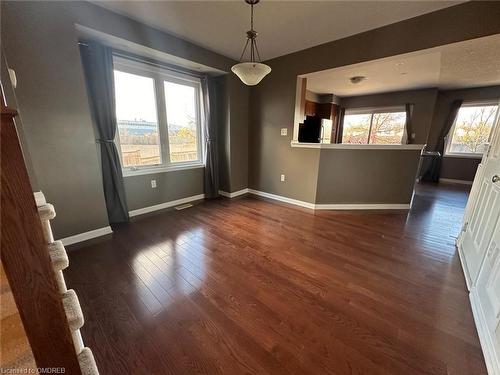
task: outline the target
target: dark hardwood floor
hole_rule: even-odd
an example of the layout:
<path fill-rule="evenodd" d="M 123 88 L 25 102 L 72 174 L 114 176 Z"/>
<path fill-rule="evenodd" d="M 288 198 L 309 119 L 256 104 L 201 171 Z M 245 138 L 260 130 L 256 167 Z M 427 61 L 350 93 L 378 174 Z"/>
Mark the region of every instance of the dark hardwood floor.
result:
<path fill-rule="evenodd" d="M 65 273 L 68 285 L 78 292 L 86 320 L 82 333 L 85 343 L 93 349 L 101 374 L 369 374 L 428 374 L 469 375 L 486 373 L 458 256 L 454 245 L 468 194 L 462 187 L 418 186 L 412 211 L 368 212 L 313 211 L 250 196 L 200 203 L 187 210 L 158 213 L 116 228 L 112 238 L 95 242 L 70 252 L 70 266 Z"/>

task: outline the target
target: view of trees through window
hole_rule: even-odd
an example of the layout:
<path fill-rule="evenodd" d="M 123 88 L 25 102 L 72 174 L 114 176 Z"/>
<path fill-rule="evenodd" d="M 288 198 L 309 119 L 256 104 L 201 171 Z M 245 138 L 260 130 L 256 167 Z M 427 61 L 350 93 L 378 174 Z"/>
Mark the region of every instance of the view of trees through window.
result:
<path fill-rule="evenodd" d="M 157 103 L 155 92 L 155 79 L 148 77 L 115 70 L 114 74 L 115 84 L 116 108 L 119 142 L 123 167 L 153 166 L 162 164 L 162 144 L 158 120 Z M 167 162 L 174 163 L 195 161 L 199 160 L 197 132 L 197 91 L 194 86 L 175 83 L 168 81 L 158 81 L 163 82 L 165 95 L 165 109 L 168 126 L 168 132 L 167 136 L 169 153 Z"/>
<path fill-rule="evenodd" d="M 352 114 L 345 114 L 343 126 L 342 143 L 355 144 L 401 144 L 404 132 L 406 121 L 406 112 L 388 112 L 384 113 Z"/>
<path fill-rule="evenodd" d="M 486 145 L 489 141 L 489 139 L 496 115 L 498 107 L 495 105 L 488 105 L 484 106 L 465 106 L 460 108 L 454 125 L 452 134 L 447 147 L 447 153 L 456 154 L 482 154 L 485 150 Z"/>
<path fill-rule="evenodd" d="M 367 144 L 368 142 L 370 127 L 371 118 L 371 114 L 354 114 L 352 115 L 345 115 L 344 118 L 343 126 L 342 143 L 357 144 Z"/>
<path fill-rule="evenodd" d="M 196 106 L 196 91 L 193 87 L 165 81 L 164 85 L 168 127 L 168 132 L 170 160 L 172 163 L 198 160 L 197 139 Z"/>

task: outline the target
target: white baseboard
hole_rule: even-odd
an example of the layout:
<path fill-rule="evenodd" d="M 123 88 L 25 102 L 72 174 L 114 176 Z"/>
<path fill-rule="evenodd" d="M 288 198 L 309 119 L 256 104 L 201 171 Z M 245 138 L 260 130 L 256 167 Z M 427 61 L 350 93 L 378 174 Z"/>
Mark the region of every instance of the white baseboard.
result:
<path fill-rule="evenodd" d="M 219 194 L 225 197 L 232 198 L 243 195 L 249 193 L 249 189 L 247 188 L 241 190 L 233 192 L 228 192 L 220 190 L 219 189 Z"/>
<path fill-rule="evenodd" d="M 248 193 L 292 204 L 311 209 L 316 210 L 396 210 L 409 209 L 411 204 L 318 204 L 302 201 L 273 194 L 252 189 L 248 189 Z"/>
<path fill-rule="evenodd" d="M 279 201 L 299 206 L 311 209 L 315 209 L 315 204 L 286 197 L 273 194 L 265 192 L 252 189 L 248 189 L 248 193 L 260 196 Z"/>
<path fill-rule="evenodd" d="M 100 228 L 86 232 L 71 236 L 67 237 L 61 239 L 62 243 L 66 246 L 70 245 L 95 238 L 109 234 L 113 233 L 113 232 L 110 226 Z"/>
<path fill-rule="evenodd" d="M 410 209 L 410 204 L 316 204 L 314 209 L 319 210 L 406 210 Z"/>
<path fill-rule="evenodd" d="M 470 292 L 469 296 L 473 314 L 481 346 L 489 375 L 496 375 L 500 374 L 500 353 L 496 353 L 495 338 L 491 336 L 491 332 L 487 329 L 485 315 L 484 317 L 484 312 L 479 302 L 475 287 Z"/>
<path fill-rule="evenodd" d="M 159 204 L 138 209 L 129 211 L 129 216 L 132 217 L 164 209 L 187 203 L 198 200 L 204 199 L 205 195 L 203 193 L 198 195 L 192 196 L 171 201 Z"/>
<path fill-rule="evenodd" d="M 464 180 L 454 179 L 440 178 L 439 181 L 439 183 L 452 184 L 471 185 L 472 185 L 473 181 Z"/>

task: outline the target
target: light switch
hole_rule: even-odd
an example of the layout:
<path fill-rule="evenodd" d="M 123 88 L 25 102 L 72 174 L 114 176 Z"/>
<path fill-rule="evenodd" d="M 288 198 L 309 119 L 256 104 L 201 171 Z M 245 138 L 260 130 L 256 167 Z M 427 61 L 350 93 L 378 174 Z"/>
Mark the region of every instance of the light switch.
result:
<path fill-rule="evenodd" d="M 151 186 L 152 188 L 156 188 L 157 186 L 156 180 L 151 180 Z"/>
<path fill-rule="evenodd" d="M 283 174 L 281 174 L 280 179 L 281 182 L 284 182 L 285 180 L 285 175 Z"/>
<path fill-rule="evenodd" d="M 281 136 L 286 136 L 287 134 L 287 128 L 281 128 Z"/>

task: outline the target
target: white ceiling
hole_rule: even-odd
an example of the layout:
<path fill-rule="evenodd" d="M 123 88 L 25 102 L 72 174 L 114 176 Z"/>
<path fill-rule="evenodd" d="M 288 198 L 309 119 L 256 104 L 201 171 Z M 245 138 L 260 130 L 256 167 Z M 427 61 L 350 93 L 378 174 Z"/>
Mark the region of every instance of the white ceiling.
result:
<path fill-rule="evenodd" d="M 262 0 L 255 8 L 255 18 L 254 27 L 259 33 L 258 44 L 262 60 L 266 60 L 396 22 L 457 4 L 464 1 L 302 1 Z M 173 34 L 236 60 L 240 57 L 249 25 L 250 8 L 243 0 L 215 1 L 95 1 L 93 3 L 137 20 L 146 24 Z"/>
<path fill-rule="evenodd" d="M 307 79 L 307 89 L 318 94 L 332 93 L 338 96 L 352 96 L 413 89 L 434 87 L 442 89 L 451 89 L 500 85 L 500 34 L 456 43 L 402 55 L 327 70 L 304 75 Z M 366 80 L 356 84 L 352 84 L 349 78 L 354 76 L 366 76 Z"/>

